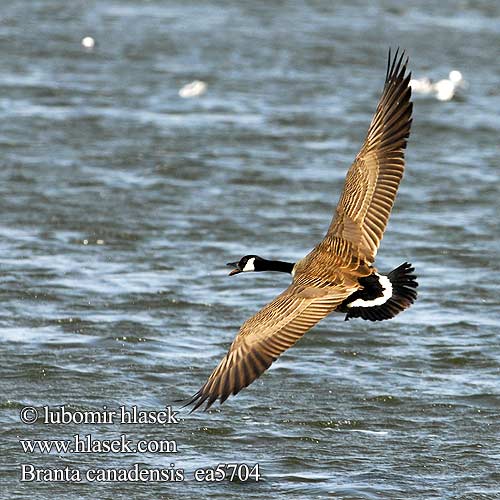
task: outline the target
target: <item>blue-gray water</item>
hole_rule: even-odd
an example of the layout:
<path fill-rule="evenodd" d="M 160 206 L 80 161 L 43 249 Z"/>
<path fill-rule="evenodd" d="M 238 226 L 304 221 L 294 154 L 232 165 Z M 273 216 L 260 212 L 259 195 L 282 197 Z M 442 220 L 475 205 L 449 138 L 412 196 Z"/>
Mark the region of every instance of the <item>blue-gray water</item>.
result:
<path fill-rule="evenodd" d="M 374 2 L 297 2 L 41 1 L 3 2 L 0 20 L 0 380 L 1 498 L 235 498 L 426 499 L 499 499 L 499 261 L 500 5 L 494 1 L 421 2 L 411 7 L 394 0 Z M 415 96 L 413 129 L 408 147 L 406 173 L 376 264 L 384 272 L 406 260 L 415 264 L 420 282 L 418 303 L 395 319 L 381 323 L 347 322 L 333 314 L 310 332 L 252 386 L 210 413 L 183 414 L 178 425 L 22 425 L 18 414 L 24 406 L 65 405 L 74 412 L 137 405 L 139 409 L 158 410 L 196 392 L 227 349 L 242 322 L 289 284 L 287 275 L 248 275 L 228 278 L 225 263 L 248 253 L 293 260 L 302 257 L 322 236 L 329 223 L 348 167 L 362 142 L 382 87 L 388 46 L 407 48 L 414 76 L 445 77 L 452 68 L 461 70 L 468 85 L 461 98 L 448 102 Z M 146 468 L 185 468 L 186 481 L 178 483 L 20 483 L 20 463 L 43 468 L 126 468 L 137 462 Z M 176 439 L 178 454 L 23 454 L 19 439 L 58 439 L 91 433 L 96 439 L 117 438 L 123 431 L 132 439 Z M 192 471 L 223 462 L 260 463 L 262 482 L 198 484 Z M 178 89 L 196 78 L 208 83 L 207 93 L 195 99 L 180 99 Z M 86 51 L 79 42 L 86 34 L 96 38 L 96 48 Z"/>

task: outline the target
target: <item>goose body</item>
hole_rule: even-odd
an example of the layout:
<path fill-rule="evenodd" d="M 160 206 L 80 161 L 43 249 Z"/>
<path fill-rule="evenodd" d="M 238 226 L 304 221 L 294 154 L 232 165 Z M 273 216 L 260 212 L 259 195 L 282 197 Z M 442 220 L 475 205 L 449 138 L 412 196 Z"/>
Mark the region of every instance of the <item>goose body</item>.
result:
<path fill-rule="evenodd" d="M 397 51 L 393 59 L 389 51 L 385 85 L 365 141 L 348 172 L 343 190 L 331 223 L 323 240 L 308 254 L 296 263 L 268 260 L 256 255 L 247 255 L 238 262 L 227 264 L 233 267 L 231 275 L 248 272 L 273 271 L 290 273 L 293 277 L 291 285 L 271 302 L 243 324 L 227 353 L 201 388 L 187 404 L 194 404 L 192 412 L 206 402 L 206 410 L 218 399 L 222 403 L 232 394 L 236 394 L 255 380 L 287 349 L 291 347 L 313 326 L 333 311 L 346 313 L 345 319 L 360 318 L 373 321 L 389 319 L 410 306 L 415 301 L 417 284 L 411 264 L 405 263 L 384 276 L 378 273 L 373 263 L 387 223 L 404 169 L 404 151 L 410 131 L 412 110 L 410 82 L 410 74 L 406 74 L 408 59 Z"/>

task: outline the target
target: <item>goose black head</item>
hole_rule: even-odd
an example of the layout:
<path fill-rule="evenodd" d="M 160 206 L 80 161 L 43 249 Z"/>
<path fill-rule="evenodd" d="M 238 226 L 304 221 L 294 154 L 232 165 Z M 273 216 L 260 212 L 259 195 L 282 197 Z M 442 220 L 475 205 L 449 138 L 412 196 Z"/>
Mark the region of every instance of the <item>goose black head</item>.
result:
<path fill-rule="evenodd" d="M 243 272 L 263 271 L 267 268 L 263 265 L 266 261 L 260 257 L 256 255 L 247 255 L 242 257 L 239 262 L 226 263 L 228 267 L 234 267 L 228 275 L 231 276 Z"/>

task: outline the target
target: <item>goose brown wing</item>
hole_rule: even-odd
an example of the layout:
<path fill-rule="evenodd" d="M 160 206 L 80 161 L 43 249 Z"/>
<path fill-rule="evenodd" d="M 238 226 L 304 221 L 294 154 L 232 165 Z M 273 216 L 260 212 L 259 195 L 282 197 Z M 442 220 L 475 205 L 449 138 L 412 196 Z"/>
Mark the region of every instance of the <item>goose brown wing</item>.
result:
<path fill-rule="evenodd" d="M 299 284 L 294 282 L 284 292 L 244 323 L 226 355 L 212 373 L 206 382 L 186 405 L 194 404 L 193 412 L 206 401 L 206 410 L 219 398 L 222 404 L 231 394 L 236 394 L 255 380 L 287 349 L 291 347 L 313 326 L 335 309 L 352 291 L 340 285 L 321 288 Z"/>
<path fill-rule="evenodd" d="M 332 222 L 325 239 L 331 251 L 340 256 L 340 261 L 348 267 L 359 259 L 372 264 L 387 224 L 404 170 L 404 151 L 410 131 L 412 110 L 410 80 L 411 74 L 406 75 L 408 59 L 403 52 L 400 56 L 396 53 L 392 61 L 390 50 L 384 89 L 364 143 L 348 172 L 343 191 Z"/>

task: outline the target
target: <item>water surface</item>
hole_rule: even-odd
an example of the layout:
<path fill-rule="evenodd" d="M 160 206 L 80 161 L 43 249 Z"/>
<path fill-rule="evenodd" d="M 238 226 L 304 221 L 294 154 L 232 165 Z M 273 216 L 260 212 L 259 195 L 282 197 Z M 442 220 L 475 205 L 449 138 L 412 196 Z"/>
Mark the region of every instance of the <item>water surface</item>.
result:
<path fill-rule="evenodd" d="M 0 21 L 0 153 L 0 286 L 1 498 L 187 498 L 281 498 L 406 499 L 498 499 L 499 419 L 499 212 L 498 179 L 500 6 L 487 1 L 423 2 L 411 7 L 391 0 L 375 2 L 280 2 L 212 3 L 115 0 L 111 2 L 6 2 Z M 225 264 L 249 253 L 286 260 L 300 259 L 325 233 L 341 190 L 346 170 L 361 145 L 383 84 L 387 47 L 406 47 L 414 75 L 440 78 L 457 68 L 469 84 L 462 97 L 447 103 L 416 96 L 406 174 L 376 263 L 383 273 L 408 260 L 416 266 L 420 282 L 418 303 L 392 321 L 374 324 L 331 316 L 310 332 L 250 388 L 209 413 L 183 414 L 179 425 L 22 425 L 18 415 L 23 406 L 63 405 L 79 411 L 132 406 L 156 411 L 196 392 L 227 349 L 241 323 L 289 284 L 287 275 L 250 275 L 228 278 Z M 20 483 L 21 463 L 44 467 L 171 467 L 186 469 L 185 483 Z M 68 439 L 77 432 L 103 439 L 126 433 L 132 439 L 177 439 L 178 454 L 23 454 L 18 439 Z M 260 463 L 263 480 L 258 483 L 196 483 L 192 471 L 225 462 Z M 180 99 L 178 89 L 196 78 L 208 83 L 208 92 L 196 99 Z M 90 34 L 97 41 L 94 50 L 84 50 L 79 41 Z"/>

